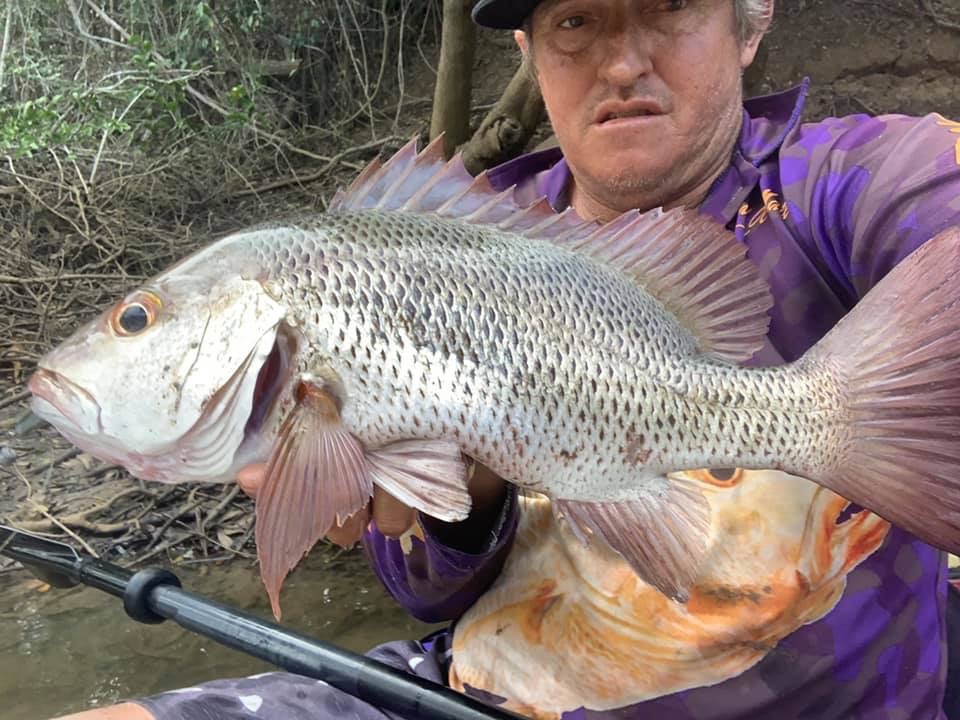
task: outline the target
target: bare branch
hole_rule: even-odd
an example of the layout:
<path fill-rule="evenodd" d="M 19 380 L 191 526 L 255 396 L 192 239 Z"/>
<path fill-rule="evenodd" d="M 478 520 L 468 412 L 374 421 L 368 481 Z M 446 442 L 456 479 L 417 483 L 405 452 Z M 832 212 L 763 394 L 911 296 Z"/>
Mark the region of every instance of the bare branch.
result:
<path fill-rule="evenodd" d="M 3 88 L 3 82 L 6 58 L 9 45 L 10 31 L 12 16 L 13 4 L 13 0 L 7 0 L 2 45 L 0 48 L 0 88 Z"/>
<path fill-rule="evenodd" d="M 77 8 L 73 0 L 65 0 L 74 22 L 76 28 L 79 35 L 90 43 L 94 48 L 99 43 L 115 46 L 126 47 L 123 43 L 120 43 L 109 38 L 94 35 L 89 32 L 84 25 Z"/>
<path fill-rule="evenodd" d="M 956 22 L 944 19 L 934 8 L 931 0 L 920 0 L 921 6 L 936 25 L 942 28 L 960 31 L 960 22 Z"/>
<path fill-rule="evenodd" d="M 444 0 L 442 35 L 438 77 L 435 85 L 434 104 L 430 130 L 431 140 L 444 134 L 444 149 L 447 156 L 451 156 L 457 147 L 469 138 L 470 105 L 472 86 L 471 81 L 476 40 L 476 28 L 470 17 L 472 0 Z"/>

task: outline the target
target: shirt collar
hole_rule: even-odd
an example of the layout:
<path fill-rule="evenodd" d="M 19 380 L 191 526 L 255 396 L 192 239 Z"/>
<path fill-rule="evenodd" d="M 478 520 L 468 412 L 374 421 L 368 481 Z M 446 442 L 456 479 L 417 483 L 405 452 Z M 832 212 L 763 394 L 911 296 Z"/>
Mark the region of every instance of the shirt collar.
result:
<path fill-rule="evenodd" d="M 743 104 L 743 121 L 739 138 L 729 167 L 713 184 L 702 206 L 703 212 L 724 220 L 731 220 L 760 177 L 758 167 L 779 149 L 787 135 L 798 123 L 802 114 L 810 84 L 809 78 L 804 78 L 801 83 L 785 91 L 746 99 Z M 555 210 L 560 211 L 568 205 L 567 190 L 571 172 L 558 146 L 544 150 L 523 155 L 489 170 L 488 175 L 494 187 L 505 188 L 532 180 L 535 185 L 535 196 L 545 196 Z"/>
<path fill-rule="evenodd" d="M 738 144 L 738 150 L 744 159 L 755 166 L 759 166 L 780 148 L 787 135 L 798 123 L 802 114 L 809 90 L 810 79 L 805 77 L 801 83 L 783 92 L 747 99 L 744 103 L 744 121 Z"/>

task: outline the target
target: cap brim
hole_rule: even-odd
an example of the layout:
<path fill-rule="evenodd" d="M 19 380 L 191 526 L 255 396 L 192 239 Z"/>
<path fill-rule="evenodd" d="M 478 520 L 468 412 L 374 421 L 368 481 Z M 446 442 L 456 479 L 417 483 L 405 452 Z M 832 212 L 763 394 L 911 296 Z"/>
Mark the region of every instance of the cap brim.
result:
<path fill-rule="evenodd" d="M 482 0 L 474 6 L 472 17 L 476 24 L 493 29 L 520 29 L 524 22 L 531 13 L 540 0 Z"/>

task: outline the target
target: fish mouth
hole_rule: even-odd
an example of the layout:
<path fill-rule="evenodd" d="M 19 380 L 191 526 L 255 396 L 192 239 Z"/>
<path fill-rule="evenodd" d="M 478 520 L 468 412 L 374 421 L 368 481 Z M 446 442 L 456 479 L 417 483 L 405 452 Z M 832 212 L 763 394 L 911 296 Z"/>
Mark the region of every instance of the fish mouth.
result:
<path fill-rule="evenodd" d="M 60 373 L 40 367 L 33 374 L 28 383 L 28 390 L 32 393 L 31 410 L 37 415 L 55 427 L 71 433 L 91 436 L 99 434 L 102 430 L 100 406 L 90 393 Z"/>
<path fill-rule="evenodd" d="M 253 393 L 251 410 L 244 429 L 244 438 L 242 446 L 246 446 L 258 437 L 278 405 L 282 391 L 287 384 L 293 369 L 292 359 L 295 353 L 295 340 L 287 333 L 280 330 L 276 335 L 273 347 L 259 370 Z"/>

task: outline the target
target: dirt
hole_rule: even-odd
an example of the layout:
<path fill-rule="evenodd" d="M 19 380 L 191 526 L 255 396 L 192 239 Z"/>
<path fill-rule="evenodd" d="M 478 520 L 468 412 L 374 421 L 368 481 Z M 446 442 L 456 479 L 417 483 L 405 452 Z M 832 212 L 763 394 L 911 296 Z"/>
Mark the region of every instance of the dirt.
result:
<path fill-rule="evenodd" d="M 765 39 L 767 57 L 758 78 L 751 77 L 754 92 L 758 93 L 774 91 L 798 82 L 806 75 L 813 81 L 805 117 L 812 119 L 863 112 L 920 114 L 938 112 L 948 117 L 960 118 L 960 30 L 938 26 L 916 0 L 846 0 L 841 3 L 824 0 L 800 1 L 792 3 L 779 3 L 773 32 Z M 945 0 L 934 5 L 941 20 L 960 25 L 960 1 Z"/>
<path fill-rule="evenodd" d="M 960 31 L 948 25 L 960 23 L 960 0 L 934 0 L 930 6 L 938 13 L 939 25 L 919 2 L 904 0 L 798 0 L 782 4 L 758 62 L 745 78 L 751 94 L 763 94 L 788 88 L 808 76 L 813 81 L 805 116 L 808 120 L 859 112 L 923 114 L 936 111 L 950 118 L 960 118 Z M 25 366 L 0 378 L 0 446 L 9 445 L 18 455 L 13 465 L 0 465 L 0 522 L 25 522 L 32 528 L 63 536 L 63 521 L 96 551 L 127 562 L 161 554 L 169 561 L 210 557 L 251 557 L 250 501 L 223 487 L 200 486 L 191 489 L 143 486 L 118 470 L 71 451 L 70 446 L 47 428 L 18 439 L 5 435 L 25 410 L 24 400 L 14 401 L 30 368 Z M 510 34 L 481 31 L 476 59 L 473 95 L 477 122 L 513 74 L 517 52 Z M 400 129 L 408 138 L 429 125 L 429 103 L 435 73 L 423 59 L 413 61 L 405 92 L 415 100 Z M 318 205 L 313 188 L 292 186 L 275 192 L 267 207 Z M 231 217 L 249 217 L 224 206 L 222 218 L 208 218 L 208 224 L 228 229 Z M 534 143 L 549 137 L 549 126 L 545 124 Z M 431 63 L 436 49 L 424 48 Z"/>

